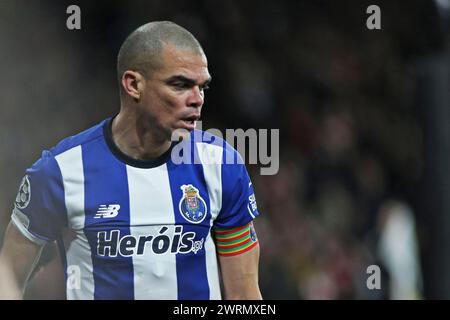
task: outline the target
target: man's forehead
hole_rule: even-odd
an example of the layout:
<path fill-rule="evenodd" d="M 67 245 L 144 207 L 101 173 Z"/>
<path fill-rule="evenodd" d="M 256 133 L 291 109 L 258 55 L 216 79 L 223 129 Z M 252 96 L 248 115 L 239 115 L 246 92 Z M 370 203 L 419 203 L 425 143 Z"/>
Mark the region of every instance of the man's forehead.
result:
<path fill-rule="evenodd" d="M 202 67 L 207 67 L 207 59 L 205 55 L 201 49 L 195 50 L 188 48 L 181 48 L 174 46 L 176 45 L 169 44 L 163 45 L 163 49 L 161 53 L 162 62 L 167 66 L 192 65 Z"/>
<path fill-rule="evenodd" d="M 209 80 L 211 77 L 208 70 L 207 61 L 206 57 L 203 52 L 197 52 L 188 49 L 178 48 L 172 45 L 165 45 L 161 55 L 162 61 L 161 69 L 159 70 L 162 77 L 167 78 L 171 78 L 177 76 L 181 76 L 199 82 L 203 82 Z"/>

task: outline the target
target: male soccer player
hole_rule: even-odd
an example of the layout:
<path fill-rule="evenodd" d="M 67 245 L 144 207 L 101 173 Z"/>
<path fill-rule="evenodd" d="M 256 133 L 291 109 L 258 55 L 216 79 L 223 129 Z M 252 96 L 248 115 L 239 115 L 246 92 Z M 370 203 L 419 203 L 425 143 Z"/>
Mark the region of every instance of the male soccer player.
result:
<path fill-rule="evenodd" d="M 2 298 L 21 298 L 31 271 L 44 244 L 56 240 L 60 249 L 66 276 L 67 299 L 220 299 L 222 290 L 225 299 L 261 299 L 258 282 L 259 244 L 251 221 L 258 215 L 253 189 L 246 168 L 236 151 L 219 138 L 194 129 L 204 102 L 204 91 L 211 79 L 205 55 L 200 45 L 191 33 L 172 22 L 152 22 L 140 27 L 125 39 L 118 56 L 118 74 L 120 86 L 121 109 L 118 114 L 81 133 L 63 140 L 51 150 L 43 152 L 41 158 L 28 169 L 21 183 L 0 256 L 0 294 Z M 219 277 L 223 279 L 223 290 L 220 289 Z M 173 137 L 176 132 L 181 139 L 177 142 Z M 227 159 L 237 159 L 232 164 Z"/>

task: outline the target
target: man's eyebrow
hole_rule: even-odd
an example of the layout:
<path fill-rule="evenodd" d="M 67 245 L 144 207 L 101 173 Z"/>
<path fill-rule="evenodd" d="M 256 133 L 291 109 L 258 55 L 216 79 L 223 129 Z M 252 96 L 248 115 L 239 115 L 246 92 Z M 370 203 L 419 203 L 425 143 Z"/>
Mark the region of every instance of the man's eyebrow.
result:
<path fill-rule="evenodd" d="M 206 86 L 210 84 L 212 80 L 212 79 L 211 75 L 202 85 L 202 86 Z"/>
<path fill-rule="evenodd" d="M 182 75 L 176 75 L 171 77 L 166 80 L 166 83 L 172 83 L 178 81 L 182 82 L 186 84 L 194 86 L 196 83 L 194 79 L 189 78 Z M 210 83 L 212 79 L 210 76 L 206 81 L 201 84 L 203 86 L 204 86 Z"/>

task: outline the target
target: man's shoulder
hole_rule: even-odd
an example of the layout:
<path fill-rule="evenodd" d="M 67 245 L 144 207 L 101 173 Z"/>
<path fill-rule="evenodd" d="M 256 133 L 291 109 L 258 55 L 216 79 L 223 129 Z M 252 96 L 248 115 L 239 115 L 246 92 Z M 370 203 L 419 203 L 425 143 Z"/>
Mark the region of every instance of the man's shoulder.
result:
<path fill-rule="evenodd" d="M 88 143 L 93 140 L 103 137 L 103 129 L 105 122 L 109 120 L 108 118 L 93 126 L 77 134 L 67 137 L 59 142 L 54 147 L 49 150 L 52 155 L 55 156 L 82 145 Z"/>
<path fill-rule="evenodd" d="M 53 147 L 48 150 L 43 150 L 41 156 L 32 166 L 27 169 L 27 174 L 42 174 L 47 175 L 52 172 L 56 172 L 57 165 L 56 164 L 56 157 L 64 153 L 65 152 L 99 138 L 103 136 L 103 125 L 109 119 L 105 119 L 96 125 L 77 134 L 68 137 L 62 140 Z"/>

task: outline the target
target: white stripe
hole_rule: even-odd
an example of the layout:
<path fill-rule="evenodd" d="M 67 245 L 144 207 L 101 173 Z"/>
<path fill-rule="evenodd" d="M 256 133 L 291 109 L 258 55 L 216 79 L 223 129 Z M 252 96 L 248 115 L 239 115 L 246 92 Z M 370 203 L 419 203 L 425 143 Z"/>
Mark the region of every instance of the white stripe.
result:
<path fill-rule="evenodd" d="M 85 202 L 84 177 L 81 145 L 55 156 L 55 158 L 61 171 L 64 186 L 65 198 L 65 203 L 67 210 L 68 222 L 69 228 L 73 230 L 76 234 L 76 239 L 74 239 L 66 249 L 68 280 L 66 291 L 68 299 L 82 299 L 89 300 L 94 298 L 94 286 L 93 269 L 90 246 L 83 232 L 85 217 L 85 210 L 84 206 Z M 70 278 L 72 270 L 76 270 L 72 275 L 81 277 L 81 287 L 69 285 L 69 281 L 74 280 Z M 79 270 L 80 274 L 75 274 Z"/>
<path fill-rule="evenodd" d="M 84 233 L 77 232 L 77 236 L 74 240 L 69 234 L 67 234 L 64 242 L 67 246 L 66 250 L 67 254 L 67 275 L 66 292 L 68 300 L 90 300 L 94 299 L 94 289 L 93 268 L 90 251 L 91 252 L 88 241 Z"/>
<path fill-rule="evenodd" d="M 64 185 L 65 198 L 65 202 L 67 210 L 69 227 L 75 230 L 82 230 L 84 227 L 85 218 L 84 205 L 85 201 L 84 196 L 84 176 L 81 146 L 78 146 L 60 154 L 55 157 L 61 171 Z"/>
<path fill-rule="evenodd" d="M 254 214 L 252 212 L 248 204 L 247 207 L 249 213 L 252 217 L 254 220 L 256 218 Z"/>
<path fill-rule="evenodd" d="M 212 215 L 212 220 L 215 220 L 221 209 L 222 203 L 222 182 L 221 169 L 223 152 L 223 148 L 215 145 L 204 143 L 197 143 L 197 149 L 200 159 L 202 163 L 204 174 L 207 185 L 210 202 L 210 211 Z"/>
<path fill-rule="evenodd" d="M 196 143 L 197 149 L 203 168 L 206 183 L 210 200 L 210 210 L 212 218 L 211 219 L 210 226 L 212 226 L 214 221 L 217 217 L 221 209 L 222 203 L 222 181 L 221 170 L 222 164 L 223 148 L 215 145 L 204 143 Z M 210 299 L 214 300 L 221 299 L 218 269 L 217 262 L 216 250 L 210 231 L 205 243 L 207 275 L 210 292 Z"/>
<path fill-rule="evenodd" d="M 127 172 L 129 189 L 130 205 L 130 234 L 138 239 L 140 235 L 152 235 L 157 236 L 163 225 L 175 225 L 175 216 L 173 210 L 169 179 L 166 164 L 157 168 L 145 169 L 127 166 Z M 134 279 L 134 291 L 135 299 L 155 299 L 174 300 L 178 298 L 177 274 L 176 269 L 176 255 L 169 251 L 163 254 L 155 254 L 147 244 L 143 255 L 133 255 Z M 170 228 L 163 234 L 172 239 L 174 232 L 174 228 Z"/>
<path fill-rule="evenodd" d="M 208 282 L 210 291 L 210 300 L 221 300 L 221 292 L 220 287 L 218 266 L 217 261 L 216 248 L 211 236 L 210 232 L 205 243 L 206 261 Z"/>
<path fill-rule="evenodd" d="M 40 246 L 44 245 L 48 242 L 39 238 L 32 234 L 28 229 L 29 221 L 28 217 L 15 207 L 11 216 L 11 221 L 22 234 L 24 236 L 30 240 L 31 241 Z"/>

